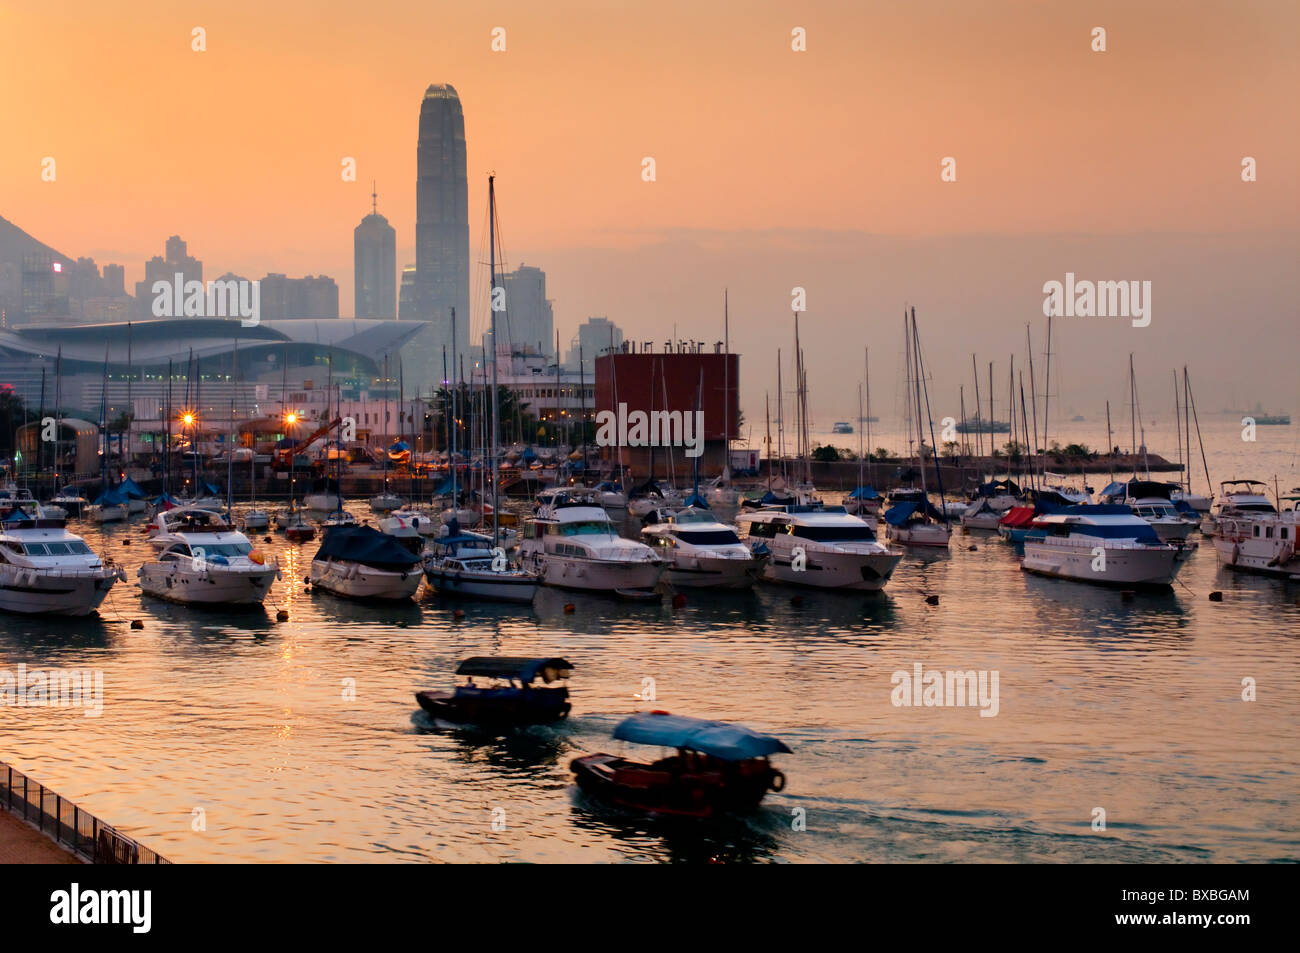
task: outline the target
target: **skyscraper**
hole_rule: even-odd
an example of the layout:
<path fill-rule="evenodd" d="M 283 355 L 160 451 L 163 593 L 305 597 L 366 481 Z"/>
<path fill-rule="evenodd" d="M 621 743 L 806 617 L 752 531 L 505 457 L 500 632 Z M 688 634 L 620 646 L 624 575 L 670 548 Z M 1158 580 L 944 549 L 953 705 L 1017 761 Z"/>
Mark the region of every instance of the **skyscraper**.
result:
<path fill-rule="evenodd" d="M 372 213 L 364 217 L 354 231 L 354 317 L 392 319 L 398 317 L 396 292 L 395 231 L 384 216 L 377 213 L 377 195 L 372 191 Z"/>
<path fill-rule="evenodd" d="M 450 350 L 452 346 L 450 308 L 456 308 L 457 334 L 454 344 L 460 353 L 466 353 L 469 339 L 469 244 L 466 151 L 463 111 L 455 88 L 448 84 L 433 84 L 427 88 L 420 111 L 417 169 L 416 269 L 414 296 L 414 318 L 432 322 Z"/>
<path fill-rule="evenodd" d="M 553 308 L 546 296 L 546 276 L 543 270 L 522 264 L 516 270 L 500 276 L 505 290 L 506 327 L 502 328 L 498 320 L 498 333 L 503 347 L 509 344 L 508 351 L 516 351 L 526 348 L 543 355 L 551 355 L 555 348 Z"/>

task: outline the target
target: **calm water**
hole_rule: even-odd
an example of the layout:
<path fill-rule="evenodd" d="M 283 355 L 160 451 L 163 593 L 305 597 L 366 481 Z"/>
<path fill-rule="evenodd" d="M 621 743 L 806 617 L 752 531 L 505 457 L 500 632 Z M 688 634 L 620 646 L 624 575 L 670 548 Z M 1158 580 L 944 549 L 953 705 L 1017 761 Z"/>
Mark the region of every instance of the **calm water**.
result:
<path fill-rule="evenodd" d="M 400 608 L 362 606 L 302 590 L 301 580 L 316 545 L 270 544 L 286 572 L 263 613 L 202 612 L 142 599 L 134 585 L 120 585 L 98 621 L 56 622 L 0 617 L 0 667 L 94 667 L 104 671 L 105 711 L 96 719 L 72 709 L 4 709 L 2 757 L 177 861 L 1158 861 L 1300 859 L 1300 786 L 1297 771 L 1300 587 L 1220 572 L 1208 540 L 1191 556 L 1174 591 L 1124 600 L 1118 592 L 1023 575 L 1009 546 L 980 534 L 955 538 L 951 553 L 907 558 L 883 596 L 806 593 L 799 606 L 779 587 L 732 595 L 689 595 L 686 607 L 633 605 L 544 589 L 531 610 L 466 604 L 463 621 L 432 596 Z M 623 714 L 647 707 L 739 721 L 780 734 L 794 751 L 777 759 L 790 782 L 752 817 L 702 826 L 647 822 L 594 804 L 574 792 L 567 762 L 582 752 L 625 750 L 608 735 Z M 565 656 L 575 663 L 574 714 L 565 725 L 496 740 L 431 729 L 412 698 L 414 690 L 447 686 L 459 658 L 488 653 Z M 891 672 L 929 668 L 998 671 L 999 713 L 984 719 L 976 709 L 891 706 Z M 1244 474 L 1297 485 L 1295 428 L 1260 428 L 1260 444 L 1240 445 L 1239 428 L 1221 425 L 1208 438 L 1214 480 Z M 134 569 L 148 554 L 137 517 L 132 526 L 84 527 L 88 542 Z M 1258 701 L 1240 700 L 1244 677 L 1258 680 Z M 656 701 L 639 701 L 646 677 L 655 679 Z M 1106 831 L 1090 830 L 1096 807 L 1106 810 Z M 355 700 L 343 699 L 346 679 L 355 679 Z M 144 619 L 142 632 L 112 620 Z M 290 622 L 274 623 L 275 608 L 288 609 Z M 191 830 L 199 808 L 207 830 Z"/>

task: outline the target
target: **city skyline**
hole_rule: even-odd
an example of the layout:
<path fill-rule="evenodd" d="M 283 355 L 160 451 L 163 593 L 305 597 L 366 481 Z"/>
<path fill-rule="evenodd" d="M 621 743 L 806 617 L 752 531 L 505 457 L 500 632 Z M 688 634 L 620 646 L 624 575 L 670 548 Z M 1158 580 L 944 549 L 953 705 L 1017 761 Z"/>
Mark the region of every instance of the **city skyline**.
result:
<path fill-rule="evenodd" d="M 353 296 L 349 231 L 369 206 L 368 185 L 378 178 L 397 239 L 398 268 L 415 261 L 415 190 L 411 175 L 412 97 L 431 82 L 451 82 L 465 103 L 471 258 L 470 341 L 486 324 L 486 175 L 497 172 L 507 261 L 535 261 L 546 273 L 563 348 L 587 316 L 609 314 L 631 339 L 720 338 L 722 289 L 730 289 L 732 347 L 747 356 L 741 397 L 752 420 L 775 383 L 775 349 L 788 353 L 791 288 L 807 289 L 807 358 L 822 379 L 857 381 L 862 346 L 880 355 L 872 389 L 881 399 L 896 389 L 899 309 L 916 304 L 940 378 L 960 379 L 973 351 L 1001 363 L 1023 344 L 1025 322 L 1042 338 L 1041 285 L 1066 273 L 1154 282 L 1156 322 L 1141 332 L 1096 319 L 1057 323 L 1064 354 L 1061 380 L 1081 390 L 1098 368 L 1118 379 L 1130 350 L 1152 371 L 1191 362 L 1216 402 L 1234 385 L 1244 399 L 1295 405 L 1280 356 L 1216 348 L 1219 325 L 1241 311 L 1259 316 L 1261 338 L 1283 337 L 1295 316 L 1288 275 L 1298 255 L 1295 124 L 1278 121 L 1296 74 L 1283 38 L 1294 10 L 1278 3 L 1249 11 L 1209 4 L 1211 15 L 1169 25 L 1167 3 L 1136 10 L 1101 2 L 1087 14 L 1035 9 L 990 28 L 962 4 L 940 4 L 922 36 L 903 11 L 866 15 L 834 6 L 797 16 L 763 4 L 739 26 L 721 9 L 693 12 L 684 31 L 670 25 L 690 8 L 669 3 L 664 20 L 638 25 L 635 45 L 620 41 L 633 15 L 607 11 L 575 32 L 517 4 L 501 10 L 508 46 L 494 53 L 490 22 L 460 10 L 437 14 L 407 4 L 364 14 L 377 31 L 341 40 L 300 21 L 296 5 L 273 11 L 250 33 L 251 5 L 230 4 L 207 25 L 207 51 L 192 52 L 188 20 L 143 17 L 121 44 L 150 52 L 152 70 L 109 68 L 94 44 L 120 32 L 106 13 L 6 12 L 29 42 L 4 48 L 6 67 L 42 78 L 10 111 L 15 147 L 0 158 L 7 218 L 66 253 L 124 263 L 130 288 L 162 236 L 180 233 L 215 272 L 336 275 L 345 315 Z M 154 94 L 183 115 L 236 106 L 245 125 L 266 134 L 260 150 L 148 160 L 93 148 L 101 121 L 71 93 L 104 69 L 119 95 L 130 95 L 162 70 L 176 81 Z M 351 56 L 372 69 L 307 79 L 268 57 L 292 35 L 316 57 Z M 68 76 L 48 76 L 38 59 L 56 42 L 67 47 Z M 1090 48 L 1093 21 L 1107 24 L 1110 46 L 1103 54 Z M 561 54 L 582 67 L 569 76 L 544 65 Z M 42 157 L 58 160 L 57 182 L 39 181 Z M 1258 181 L 1241 181 L 1242 156 L 1259 161 Z M 940 181 L 941 159 L 956 158 L 956 182 Z M 343 157 L 357 160 L 356 182 L 339 178 Z M 807 30 L 806 51 L 791 50 L 792 27 Z M 1210 137 L 1218 149 L 1182 149 L 1180 143 Z M 643 158 L 656 158 L 656 181 L 643 181 Z M 1197 70 L 1186 70 L 1189 45 L 1202 57 Z M 1025 83 L 1049 88 L 1050 98 L 1024 91 Z M 361 15 L 338 7 L 332 23 Z"/>

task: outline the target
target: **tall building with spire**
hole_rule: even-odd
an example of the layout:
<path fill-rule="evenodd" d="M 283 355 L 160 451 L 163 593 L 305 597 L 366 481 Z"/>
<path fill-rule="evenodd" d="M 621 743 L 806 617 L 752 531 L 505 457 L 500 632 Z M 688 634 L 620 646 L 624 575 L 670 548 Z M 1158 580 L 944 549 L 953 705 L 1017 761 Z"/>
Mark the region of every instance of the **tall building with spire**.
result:
<path fill-rule="evenodd" d="M 377 213 L 377 195 L 372 184 L 372 213 L 364 217 L 354 231 L 354 317 L 392 319 L 398 317 L 395 255 L 396 233 L 385 217 Z"/>
<path fill-rule="evenodd" d="M 426 90 L 420 112 L 417 163 L 416 272 L 413 293 L 415 319 L 432 322 L 449 350 L 452 346 L 450 308 L 456 308 L 456 347 L 461 354 L 467 353 L 469 337 L 469 296 L 470 274 L 466 149 L 463 111 L 455 88 L 448 84 L 432 84 Z"/>

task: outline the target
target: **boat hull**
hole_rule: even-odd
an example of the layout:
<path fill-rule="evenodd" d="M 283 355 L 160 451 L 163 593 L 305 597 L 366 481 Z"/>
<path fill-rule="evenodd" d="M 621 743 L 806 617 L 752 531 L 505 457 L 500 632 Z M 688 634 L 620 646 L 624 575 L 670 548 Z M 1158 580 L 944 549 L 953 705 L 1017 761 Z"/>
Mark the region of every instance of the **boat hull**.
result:
<path fill-rule="evenodd" d="M 1110 586 L 1149 587 L 1166 587 L 1171 586 L 1180 565 L 1175 548 L 1135 548 L 1105 547 L 1105 570 L 1093 570 L 1095 557 L 1092 546 L 1055 546 L 1041 540 L 1025 539 L 1022 570 L 1033 574 Z"/>
<path fill-rule="evenodd" d="M 430 566 L 425 568 L 425 577 L 431 587 L 441 596 L 523 604 L 532 603 L 540 584 L 538 577 L 534 573 L 478 571 L 459 569 L 447 569 Z"/>
<path fill-rule="evenodd" d="M 372 600 L 406 600 L 412 598 L 417 590 L 423 575 L 418 568 L 400 572 L 376 569 L 356 563 L 349 562 L 313 560 L 309 574 L 309 581 L 314 589 L 320 589 L 346 598 Z"/>
<path fill-rule="evenodd" d="M 714 556 L 675 555 L 664 571 L 664 579 L 676 588 L 750 589 L 762 574 L 766 560 L 757 557 L 741 558 L 726 558 Z"/>
<path fill-rule="evenodd" d="M 845 551 L 826 551 L 804 546 L 803 568 L 798 569 L 792 546 L 774 551 L 771 559 L 764 568 L 762 578 L 768 583 L 845 591 L 879 591 L 885 587 L 902 558 L 901 553 L 887 551 L 872 553 Z"/>
<path fill-rule="evenodd" d="M 273 567 L 246 570 L 212 567 L 197 570 L 181 563 L 145 563 L 138 572 L 141 589 L 146 595 L 173 602 L 193 604 L 250 606 L 261 604 L 266 597 L 277 574 Z"/>
<path fill-rule="evenodd" d="M 551 723 L 566 718 L 573 706 L 567 699 L 567 693 L 561 694 L 556 689 L 523 693 L 517 691 L 496 693 L 483 692 L 480 697 L 468 697 L 447 692 L 417 692 L 415 696 L 422 709 L 434 718 L 453 723 L 503 727 Z"/>
<path fill-rule="evenodd" d="M 947 527 L 937 524 L 924 523 L 916 525 L 900 527 L 889 526 L 887 530 L 887 539 L 905 546 L 914 547 L 948 548 L 952 531 Z"/>
<path fill-rule="evenodd" d="M 0 567 L 0 610 L 25 615 L 84 616 L 96 611 L 121 575 L 112 570 L 59 574 L 6 565 Z"/>
<path fill-rule="evenodd" d="M 784 775 L 764 763 L 753 767 L 728 766 L 730 770 L 674 771 L 657 764 L 645 764 L 602 753 L 575 758 L 570 766 L 580 790 L 621 807 L 654 814 L 700 818 L 710 817 L 717 813 L 751 811 L 758 806 L 769 789 L 779 790 L 784 788 Z"/>
<path fill-rule="evenodd" d="M 548 554 L 544 556 L 533 553 L 521 554 L 522 566 L 540 574 L 543 584 L 559 588 L 584 591 L 651 590 L 657 585 L 664 568 L 661 563 L 645 561 L 606 561 Z"/>

